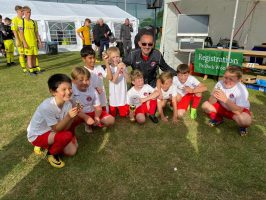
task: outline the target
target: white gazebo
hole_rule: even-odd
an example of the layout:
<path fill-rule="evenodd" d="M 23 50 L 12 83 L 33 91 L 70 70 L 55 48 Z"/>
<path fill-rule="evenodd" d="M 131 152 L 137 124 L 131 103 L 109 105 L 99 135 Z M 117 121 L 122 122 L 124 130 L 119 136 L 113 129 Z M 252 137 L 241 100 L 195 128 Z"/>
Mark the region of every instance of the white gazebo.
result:
<path fill-rule="evenodd" d="M 116 38 L 119 38 L 121 25 L 127 17 L 129 18 L 133 25 L 134 32 L 132 34 L 132 39 L 136 35 L 139 21 L 133 16 L 116 6 L 108 5 L 75 4 L 50 2 L 36 1 L 14 0 L 0 0 L 0 13 L 3 17 L 3 18 L 7 17 L 12 18 L 17 15 L 14 9 L 16 5 L 26 6 L 26 5 L 30 7 L 32 11 L 32 15 L 31 18 L 37 21 L 38 25 L 39 31 L 42 41 L 47 42 L 53 41 L 58 43 L 58 47 L 59 51 L 77 51 L 81 49 L 82 43 L 80 39 L 76 34 L 76 29 L 83 25 L 85 17 L 91 19 L 94 24 L 98 20 L 96 19 L 102 18 L 106 24 L 110 27 Z"/>

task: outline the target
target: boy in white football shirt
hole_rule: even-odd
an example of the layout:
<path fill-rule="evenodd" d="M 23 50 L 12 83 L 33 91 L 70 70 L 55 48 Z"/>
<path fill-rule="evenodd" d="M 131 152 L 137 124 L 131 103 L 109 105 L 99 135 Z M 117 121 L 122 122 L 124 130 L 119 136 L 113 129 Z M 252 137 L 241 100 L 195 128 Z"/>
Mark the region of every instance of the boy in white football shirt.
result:
<path fill-rule="evenodd" d="M 78 104 L 82 109 L 82 111 L 78 114 L 78 118 L 73 122 L 72 129 L 74 132 L 75 127 L 79 125 L 80 123 L 84 122 L 86 123 L 85 130 L 87 132 L 92 132 L 91 125 L 104 126 L 110 126 L 114 124 L 115 119 L 104 110 L 102 110 L 99 95 L 95 88 L 89 83 L 91 83 L 90 78 L 90 72 L 83 67 L 77 67 L 73 69 L 71 74 L 72 80 L 73 97 L 72 100 L 76 105 Z"/>
<path fill-rule="evenodd" d="M 76 107 L 72 108 L 70 100 L 72 94 L 71 79 L 67 75 L 61 74 L 54 74 L 49 78 L 48 82 L 48 86 L 50 91 L 53 96 L 46 99 L 39 105 L 33 116 L 27 129 L 27 137 L 29 141 L 35 146 L 43 148 L 48 149 L 47 158 L 48 161 L 53 167 L 60 168 L 64 167 L 64 163 L 59 156 L 62 154 L 66 155 L 71 156 L 75 155 L 78 146 L 75 135 L 70 129 L 71 124 L 77 115 L 80 110 Z"/>
<path fill-rule="evenodd" d="M 93 88 L 95 88 L 99 95 L 102 110 L 106 111 L 106 107 L 107 103 L 106 97 L 105 86 L 104 88 L 103 78 L 106 78 L 106 71 L 101 67 L 103 66 L 99 65 L 95 66 L 95 62 L 96 60 L 95 56 L 95 52 L 92 48 L 88 47 L 83 47 L 80 52 L 82 59 L 83 60 L 85 65 L 84 68 L 88 70 L 90 73 L 90 81 Z"/>
<path fill-rule="evenodd" d="M 242 76 L 242 72 L 240 67 L 236 66 L 228 66 L 224 74 L 223 79 L 218 82 L 215 86 L 211 96 L 208 101 L 204 102 L 202 106 L 203 110 L 208 113 L 210 118 L 209 125 L 213 127 L 218 125 L 223 122 L 223 117 L 234 120 L 240 128 L 240 135 L 243 136 L 247 134 L 247 129 L 251 124 L 252 120 L 250 111 L 249 110 L 250 104 L 248 98 L 249 94 L 245 86 L 240 81 Z"/>
<path fill-rule="evenodd" d="M 160 82 L 161 100 L 159 97 L 157 100 L 157 105 L 158 111 L 163 122 L 168 122 L 168 119 L 164 114 L 163 108 L 168 104 L 166 103 L 170 101 L 172 106 L 173 106 L 173 122 L 176 123 L 177 121 L 177 95 L 178 95 L 176 86 L 173 83 L 173 75 L 169 72 L 162 72 L 159 77 Z"/>
<path fill-rule="evenodd" d="M 125 117 L 128 116 L 129 112 L 129 107 L 127 104 L 127 97 L 126 99 L 127 91 L 127 80 L 129 79 L 127 71 L 126 66 L 122 61 L 121 63 L 120 53 L 119 49 L 116 47 L 110 47 L 107 51 L 107 55 L 104 55 L 103 58 L 105 62 L 106 65 L 107 79 L 109 79 L 109 113 L 114 117 L 116 116 L 116 112 L 117 108 L 121 117 Z"/>
<path fill-rule="evenodd" d="M 131 72 L 131 81 L 133 85 L 133 86 L 127 93 L 127 102 L 130 107 L 134 106 L 135 110 L 134 115 L 135 113 L 135 118 L 138 123 L 141 124 L 145 123 L 145 115 L 149 113 L 149 117 L 154 123 L 158 123 L 158 119 L 155 115 L 156 110 L 157 102 L 156 98 L 159 96 L 159 92 L 147 84 L 144 84 L 144 81 L 142 72 L 138 70 L 135 70 Z"/>
<path fill-rule="evenodd" d="M 197 109 L 200 103 L 200 101 L 202 97 L 202 93 L 207 90 L 207 87 L 198 81 L 196 78 L 189 74 L 189 66 L 186 64 L 180 64 L 177 68 L 177 74 L 178 75 L 173 78 L 173 84 L 177 87 L 177 91 L 181 96 L 181 100 L 179 96 L 180 101 L 178 103 L 177 108 L 177 112 L 178 118 L 182 118 L 186 112 L 190 104 L 192 103 L 191 108 L 190 115 L 191 119 L 196 119 L 197 115 Z"/>

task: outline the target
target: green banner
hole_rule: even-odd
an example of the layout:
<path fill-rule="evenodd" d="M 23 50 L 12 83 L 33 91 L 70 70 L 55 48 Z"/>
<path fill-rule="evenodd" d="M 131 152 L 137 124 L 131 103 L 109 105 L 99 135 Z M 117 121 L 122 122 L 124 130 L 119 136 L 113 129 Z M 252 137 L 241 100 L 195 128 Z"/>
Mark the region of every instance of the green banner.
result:
<path fill-rule="evenodd" d="M 194 71 L 199 73 L 211 75 L 221 76 L 224 74 L 226 67 L 227 63 L 228 51 L 218 50 L 198 49 L 197 48 L 195 52 L 194 63 Z M 243 54 L 238 52 L 231 52 L 230 65 L 233 65 L 242 66 L 243 60 Z"/>

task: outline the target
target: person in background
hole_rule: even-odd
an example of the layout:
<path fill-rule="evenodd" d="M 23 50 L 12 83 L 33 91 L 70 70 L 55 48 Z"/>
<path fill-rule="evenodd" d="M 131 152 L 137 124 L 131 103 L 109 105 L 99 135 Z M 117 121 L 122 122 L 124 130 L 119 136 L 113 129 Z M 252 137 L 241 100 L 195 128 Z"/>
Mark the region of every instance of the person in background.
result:
<path fill-rule="evenodd" d="M 1 52 L 4 56 L 5 54 L 5 49 L 3 39 L 4 34 L 5 36 L 4 23 L 2 21 L 2 15 L 0 15 L 0 54 Z"/>
<path fill-rule="evenodd" d="M 98 25 L 94 27 L 94 35 L 96 35 L 99 40 L 100 45 L 99 52 L 99 56 L 98 54 L 99 60 L 102 60 L 102 53 L 103 51 L 108 49 L 109 47 L 109 36 L 111 35 L 111 31 L 108 25 L 104 23 L 103 19 L 99 19 L 99 23 Z"/>
<path fill-rule="evenodd" d="M 20 20 L 18 24 L 20 36 L 22 40 L 23 45 L 25 54 L 27 57 L 27 65 L 30 76 L 32 74 L 37 74 L 37 73 L 42 71 L 38 65 L 38 63 L 36 62 L 38 54 L 38 47 L 41 48 L 42 46 L 41 40 L 39 35 L 38 32 L 38 27 L 37 22 L 31 19 L 31 9 L 27 6 L 23 6 L 23 10 L 25 17 L 24 19 Z"/>
<path fill-rule="evenodd" d="M 25 59 L 24 53 L 24 49 L 21 37 L 19 31 L 18 24 L 21 23 L 23 16 L 24 15 L 22 6 L 18 5 L 16 5 L 15 8 L 15 10 L 17 14 L 17 16 L 12 19 L 11 30 L 12 30 L 15 37 L 15 42 L 16 46 L 19 56 L 19 62 L 22 69 L 25 74 L 27 71 Z"/>
<path fill-rule="evenodd" d="M 126 19 L 125 20 L 124 24 L 121 25 L 120 34 L 120 40 L 121 40 L 123 44 L 124 54 L 125 58 L 128 55 L 132 48 L 131 33 L 132 32 L 133 32 L 132 24 L 130 22 L 128 18 Z"/>
<path fill-rule="evenodd" d="M 83 48 L 84 47 L 86 46 L 91 48 L 92 47 L 91 38 L 90 32 L 91 30 L 90 23 L 91 25 L 91 20 L 87 18 L 86 18 L 83 26 L 76 30 L 77 34 L 81 39 L 83 44 Z"/>
<path fill-rule="evenodd" d="M 5 50 L 6 56 L 7 66 L 10 66 L 15 64 L 14 61 L 14 43 L 13 41 L 14 35 L 12 31 L 10 26 L 11 24 L 11 19 L 7 18 L 4 19 L 5 23 L 4 28 L 5 34 L 3 34 L 3 38 Z"/>

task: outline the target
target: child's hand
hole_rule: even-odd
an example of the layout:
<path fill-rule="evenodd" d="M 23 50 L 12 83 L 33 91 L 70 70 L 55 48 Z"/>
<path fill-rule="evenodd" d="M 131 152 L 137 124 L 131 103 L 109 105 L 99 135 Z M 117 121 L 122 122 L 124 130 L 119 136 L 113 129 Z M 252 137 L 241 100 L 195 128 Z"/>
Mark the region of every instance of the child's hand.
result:
<path fill-rule="evenodd" d="M 187 86 L 185 86 L 184 89 L 186 93 L 193 93 L 193 89 Z"/>
<path fill-rule="evenodd" d="M 109 63 L 109 57 L 107 53 L 105 52 L 103 52 L 102 55 L 103 60 L 107 63 Z"/>
<path fill-rule="evenodd" d="M 94 125 L 98 125 L 102 122 L 100 122 L 100 118 L 98 117 L 94 117 Z"/>
<path fill-rule="evenodd" d="M 168 117 L 167 116 L 163 116 L 162 118 L 161 116 L 161 120 L 164 122 L 168 122 Z"/>
<path fill-rule="evenodd" d="M 89 117 L 86 122 L 86 124 L 91 125 L 92 125 L 96 122 L 90 117 Z"/>
<path fill-rule="evenodd" d="M 78 111 L 77 107 L 73 107 L 75 108 L 70 109 L 68 113 L 68 115 L 71 117 L 69 118 L 74 118 L 76 115 L 77 117 Z"/>
<path fill-rule="evenodd" d="M 177 117 L 173 117 L 173 119 L 172 119 L 174 124 L 177 124 L 178 122 L 178 121 Z"/>
<path fill-rule="evenodd" d="M 103 89 L 101 88 L 95 87 L 97 88 L 95 88 L 98 93 L 98 94 L 102 94 L 103 93 Z"/>
<path fill-rule="evenodd" d="M 226 103 L 226 102 L 228 99 L 224 92 L 221 90 L 215 90 L 213 96 L 218 100 L 224 103 Z"/>

